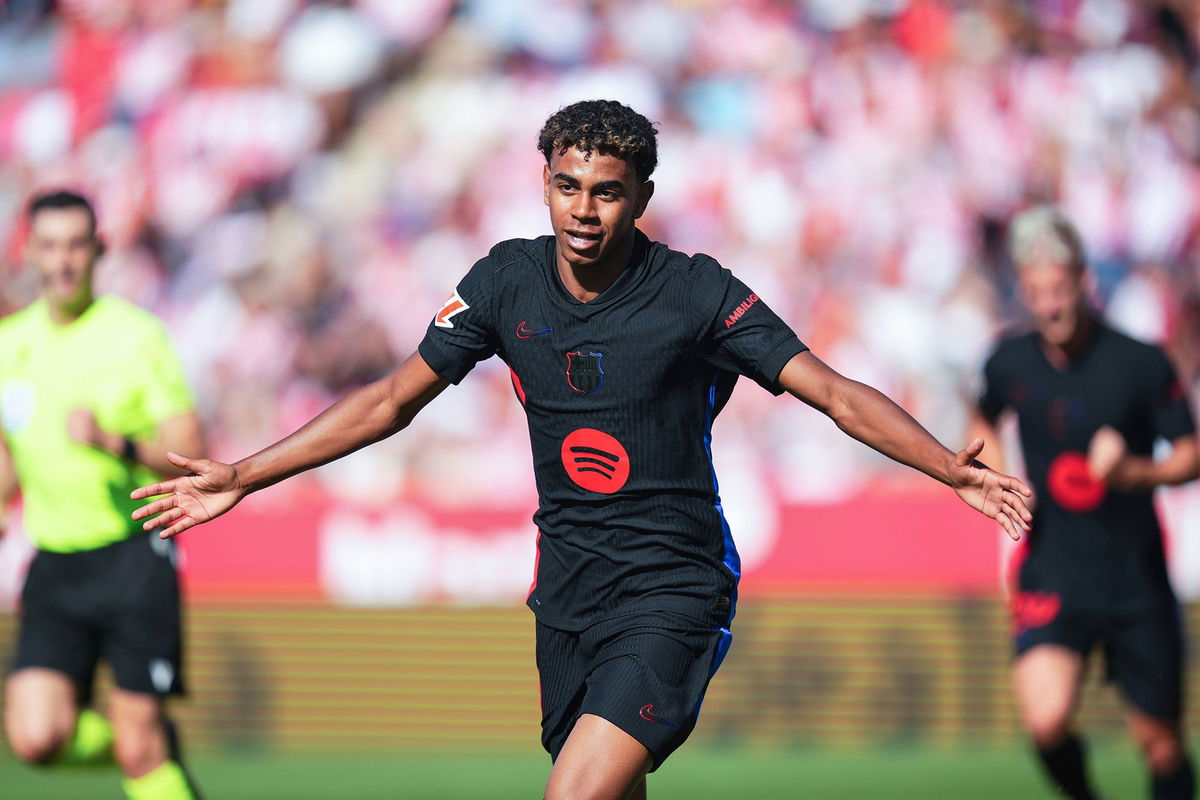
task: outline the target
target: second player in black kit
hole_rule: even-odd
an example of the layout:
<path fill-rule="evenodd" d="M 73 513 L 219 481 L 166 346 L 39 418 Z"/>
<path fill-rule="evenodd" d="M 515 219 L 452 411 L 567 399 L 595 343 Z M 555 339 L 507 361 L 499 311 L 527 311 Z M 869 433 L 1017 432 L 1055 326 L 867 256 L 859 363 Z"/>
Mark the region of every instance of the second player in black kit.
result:
<path fill-rule="evenodd" d="M 554 761 L 544 793 L 546 799 L 643 800 L 646 779 L 692 731 L 707 685 L 728 649 L 740 564 L 722 509 L 711 457 L 712 424 L 742 375 L 777 394 L 786 391 L 826 413 L 849 435 L 950 485 L 966 503 L 999 522 L 1014 538 L 1028 525 L 1027 486 L 975 462 L 982 439 L 954 454 L 879 392 L 839 375 L 816 359 L 760 298 L 708 256 L 687 256 L 648 240 L 635 225 L 653 194 L 657 131 L 645 117 L 614 101 L 582 101 L 552 114 L 539 135 L 545 195 L 554 236 L 502 242 L 468 272 L 433 320 L 417 351 L 388 377 L 348 395 L 291 436 L 234 465 L 178 458 L 195 476 L 139 489 L 134 496 L 168 495 L 135 513 L 171 536 L 230 510 L 244 495 L 397 432 L 451 383 L 459 383 L 478 361 L 497 355 L 511 367 L 513 390 L 527 413 L 539 501 L 536 577 L 528 601 L 536 616 L 543 742 Z"/>
<path fill-rule="evenodd" d="M 1151 769 L 1151 796 L 1157 800 L 1188 800 L 1194 793 L 1193 771 L 1182 739 L 1184 641 L 1178 605 L 1169 581 L 1163 537 L 1152 499 L 1155 486 L 1195 479 L 1198 469 L 1195 427 L 1184 390 L 1163 350 L 1112 330 L 1089 306 L 1081 242 L 1072 225 L 1056 210 L 1044 207 L 1029 210 L 1014 220 L 1011 239 L 1020 295 L 1031 314 L 1036 330 L 1003 340 L 986 364 L 978 411 L 991 426 L 1006 411 L 1015 415 L 1027 473 L 1037 498 L 1031 531 L 1013 564 L 1011 606 L 1015 655 L 1014 679 L 1022 720 L 1052 781 L 1069 797 L 1082 800 L 1098 797 L 1087 774 L 1083 741 L 1071 728 L 1091 651 L 1102 648 L 1108 677 L 1118 685 L 1128 706 L 1129 723 Z M 1170 456 L 1155 460 L 1155 446 L 1160 439 L 1170 445 Z"/>
<path fill-rule="evenodd" d="M 1170 441 L 1196 432 L 1184 392 L 1163 352 L 1094 321 L 1090 341 L 1065 372 L 1049 364 L 1035 332 L 1004 341 L 987 364 L 980 410 L 993 421 L 1006 408 L 1016 413 L 1029 480 L 1041 502 L 1035 505 L 1033 527 L 1016 570 L 1013 603 L 1016 652 L 1049 642 L 1062 644 L 1085 655 L 1098 643 L 1103 643 L 1109 673 L 1132 703 L 1153 716 L 1174 720 L 1180 713 L 1183 648 L 1176 601 L 1168 579 L 1163 540 L 1151 493 L 1114 491 L 1088 473 L 1090 439 L 1105 425 L 1123 435 L 1129 453 L 1150 458 L 1157 437 Z"/>

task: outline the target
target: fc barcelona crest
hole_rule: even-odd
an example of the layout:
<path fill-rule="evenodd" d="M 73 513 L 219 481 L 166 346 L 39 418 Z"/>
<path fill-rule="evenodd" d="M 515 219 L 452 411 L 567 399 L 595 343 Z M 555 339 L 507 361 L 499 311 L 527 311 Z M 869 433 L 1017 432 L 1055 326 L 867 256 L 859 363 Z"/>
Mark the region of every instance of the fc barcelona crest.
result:
<path fill-rule="evenodd" d="M 601 365 L 602 354 L 593 352 L 569 352 L 567 356 L 567 380 L 572 389 L 579 392 L 591 392 L 597 390 L 603 384 L 604 372 Z"/>

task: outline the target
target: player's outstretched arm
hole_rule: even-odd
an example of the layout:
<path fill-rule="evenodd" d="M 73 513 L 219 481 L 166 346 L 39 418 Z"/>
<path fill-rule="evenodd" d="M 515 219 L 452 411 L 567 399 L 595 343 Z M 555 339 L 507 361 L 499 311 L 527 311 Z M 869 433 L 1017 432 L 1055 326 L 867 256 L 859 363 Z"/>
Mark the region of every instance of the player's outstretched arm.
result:
<path fill-rule="evenodd" d="M 168 538 L 225 513 L 248 494 L 341 457 L 387 437 L 406 427 L 421 409 L 448 385 L 416 352 L 389 376 L 359 389 L 342 398 L 297 431 L 256 454 L 232 464 L 169 454 L 170 461 L 194 474 L 141 487 L 132 493 L 133 500 L 166 495 L 133 512 L 134 520 L 144 520 L 143 529 L 163 528 L 160 537 Z"/>
<path fill-rule="evenodd" d="M 842 431 L 894 460 L 912 467 L 950 486 L 970 506 L 996 520 L 1013 539 L 1019 539 L 1022 530 L 1028 530 L 1032 518 L 1025 500 L 1033 494 L 1021 480 L 992 470 L 975 460 L 984 447 L 983 439 L 977 439 L 958 453 L 951 452 L 902 409 L 881 393 L 869 386 L 846 378 L 830 368 L 808 351 L 790 360 L 779 376 L 779 384 L 791 394 L 829 416 Z"/>

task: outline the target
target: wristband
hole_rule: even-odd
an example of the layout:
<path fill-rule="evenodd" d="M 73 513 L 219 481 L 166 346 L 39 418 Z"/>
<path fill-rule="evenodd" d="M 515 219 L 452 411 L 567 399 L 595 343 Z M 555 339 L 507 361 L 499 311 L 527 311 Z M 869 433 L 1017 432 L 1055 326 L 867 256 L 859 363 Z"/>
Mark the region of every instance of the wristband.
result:
<path fill-rule="evenodd" d="M 130 437 L 124 437 L 122 443 L 121 457 L 127 460 L 136 462 L 138 458 L 137 445 Z"/>

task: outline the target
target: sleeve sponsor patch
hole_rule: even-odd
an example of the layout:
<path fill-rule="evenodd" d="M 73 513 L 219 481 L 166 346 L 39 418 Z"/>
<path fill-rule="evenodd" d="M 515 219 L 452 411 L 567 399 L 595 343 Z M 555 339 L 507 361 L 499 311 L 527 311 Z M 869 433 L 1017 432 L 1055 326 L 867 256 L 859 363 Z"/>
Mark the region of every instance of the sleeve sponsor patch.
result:
<path fill-rule="evenodd" d="M 447 300 L 435 316 L 434 322 L 435 326 L 442 328 L 453 328 L 452 317 L 470 308 L 470 307 L 461 297 L 456 290 Z"/>

